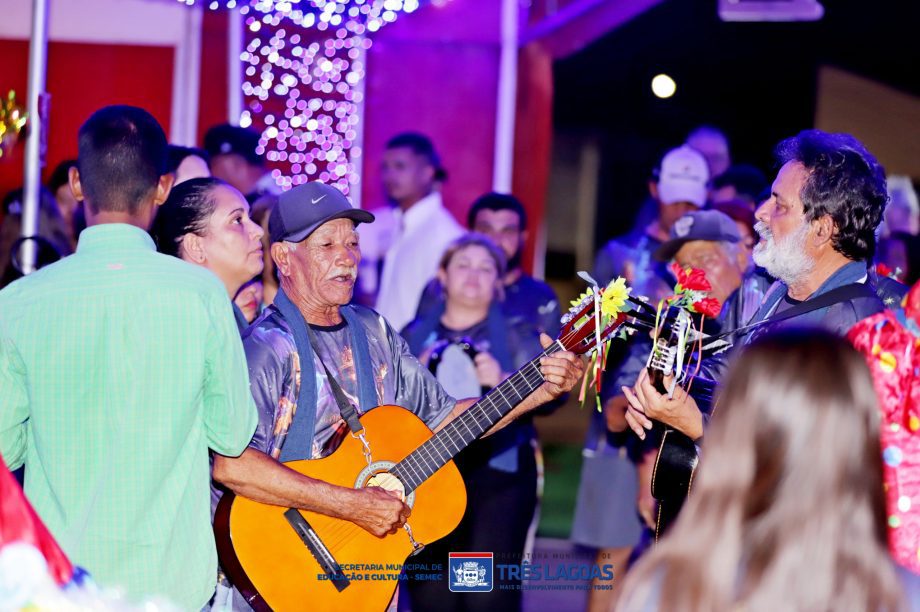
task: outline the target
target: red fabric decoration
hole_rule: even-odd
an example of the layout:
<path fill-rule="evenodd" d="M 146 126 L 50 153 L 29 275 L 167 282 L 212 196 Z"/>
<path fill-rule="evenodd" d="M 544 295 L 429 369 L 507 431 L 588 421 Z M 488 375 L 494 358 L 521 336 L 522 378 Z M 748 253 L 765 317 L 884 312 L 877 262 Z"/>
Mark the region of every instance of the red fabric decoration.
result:
<path fill-rule="evenodd" d="M 42 553 L 48 564 L 49 573 L 59 586 L 63 586 L 70 581 L 73 575 L 73 567 L 68 559 L 27 500 L 22 490 L 0 457 L 0 548 L 9 543 L 21 542 L 33 545 Z"/>
<path fill-rule="evenodd" d="M 887 310 L 860 321 L 848 332 L 848 339 L 865 357 L 873 376 L 881 412 L 881 440 L 887 508 L 890 550 L 897 562 L 920 574 L 920 354 L 920 328 L 916 325 L 920 318 L 920 282 L 911 289 L 905 300 L 906 326 L 894 314 Z"/>

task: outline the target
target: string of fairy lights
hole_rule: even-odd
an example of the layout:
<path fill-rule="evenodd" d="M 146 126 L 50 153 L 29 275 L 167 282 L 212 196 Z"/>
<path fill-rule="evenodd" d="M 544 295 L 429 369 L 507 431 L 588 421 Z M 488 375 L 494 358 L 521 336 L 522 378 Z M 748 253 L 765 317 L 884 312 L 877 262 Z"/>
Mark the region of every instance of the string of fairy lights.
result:
<path fill-rule="evenodd" d="M 244 108 L 239 125 L 261 130 L 259 150 L 273 166 L 272 176 L 283 189 L 314 180 L 335 185 L 346 194 L 358 186 L 362 153 L 359 140 L 366 52 L 372 45 L 369 35 L 397 19 L 400 14 L 411 13 L 419 8 L 420 0 L 177 0 L 183 4 L 205 6 L 211 10 L 227 9 L 240 11 L 247 31 L 245 48 L 242 52 Z M 442 5 L 447 0 L 431 1 Z"/>

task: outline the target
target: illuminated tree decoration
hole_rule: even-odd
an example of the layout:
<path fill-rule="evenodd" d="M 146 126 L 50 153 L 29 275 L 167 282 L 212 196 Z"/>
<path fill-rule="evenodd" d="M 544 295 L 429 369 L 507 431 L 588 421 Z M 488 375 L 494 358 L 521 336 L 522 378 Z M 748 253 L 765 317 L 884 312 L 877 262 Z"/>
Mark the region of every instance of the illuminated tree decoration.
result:
<path fill-rule="evenodd" d="M 347 195 L 360 179 L 363 84 L 366 75 L 364 57 L 371 44 L 369 36 L 404 13 L 414 12 L 424 0 L 177 0 L 185 4 L 207 6 L 210 10 L 237 9 L 244 16 L 246 45 L 240 56 L 244 69 L 243 91 L 245 103 L 239 125 L 261 129 L 259 149 L 271 166 L 273 179 L 284 189 L 313 180 L 335 185 Z"/>

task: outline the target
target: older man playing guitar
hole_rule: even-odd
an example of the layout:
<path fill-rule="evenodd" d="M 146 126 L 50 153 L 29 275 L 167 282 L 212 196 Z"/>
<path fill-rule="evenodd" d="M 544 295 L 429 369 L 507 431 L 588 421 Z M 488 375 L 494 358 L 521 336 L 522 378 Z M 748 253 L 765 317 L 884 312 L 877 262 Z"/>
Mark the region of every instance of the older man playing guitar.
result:
<path fill-rule="evenodd" d="M 540 339 L 546 351 L 483 400 L 449 398 L 427 369 L 420 365 L 397 332 L 376 312 L 350 303 L 361 254 L 355 225 L 375 219 L 369 212 L 353 208 L 338 189 L 314 182 L 283 193 L 270 218 L 271 254 L 279 272 L 281 290 L 270 308 L 250 327 L 244 337 L 252 390 L 261 420 L 249 448 L 238 458 L 216 457 L 213 478 L 237 495 L 229 512 L 226 495 L 214 523 L 219 536 L 224 525 L 233 540 L 232 552 L 221 551 L 222 565 L 251 605 L 283 609 L 303 604 L 304 595 L 322 607 L 384 608 L 397 583 L 383 584 L 379 594 L 354 595 L 360 589 L 339 570 L 376 541 L 395 547 L 399 562 L 427 541 L 445 536 L 454 526 L 429 526 L 420 513 L 427 503 L 436 507 L 435 513 L 449 518 L 466 504 L 461 480 L 448 460 L 481 433 L 495 431 L 518 416 L 572 389 L 585 370 L 581 359 L 546 336 Z M 306 589 L 303 578 L 320 579 Z M 421 422 L 439 432 L 433 437 Z M 354 468 L 344 457 L 355 456 Z"/>

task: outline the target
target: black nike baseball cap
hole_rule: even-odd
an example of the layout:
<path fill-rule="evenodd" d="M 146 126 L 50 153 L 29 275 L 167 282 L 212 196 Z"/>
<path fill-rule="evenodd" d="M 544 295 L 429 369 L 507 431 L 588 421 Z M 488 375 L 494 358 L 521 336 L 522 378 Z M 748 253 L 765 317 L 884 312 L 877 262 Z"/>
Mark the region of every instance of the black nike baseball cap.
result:
<path fill-rule="evenodd" d="M 269 217 L 269 231 L 271 242 L 287 241 L 296 243 L 304 240 L 325 222 L 340 218 L 349 218 L 357 224 L 374 222 L 375 216 L 369 212 L 358 208 L 354 208 L 343 193 L 335 187 L 318 182 L 311 182 L 293 188 L 281 194 Z"/>

